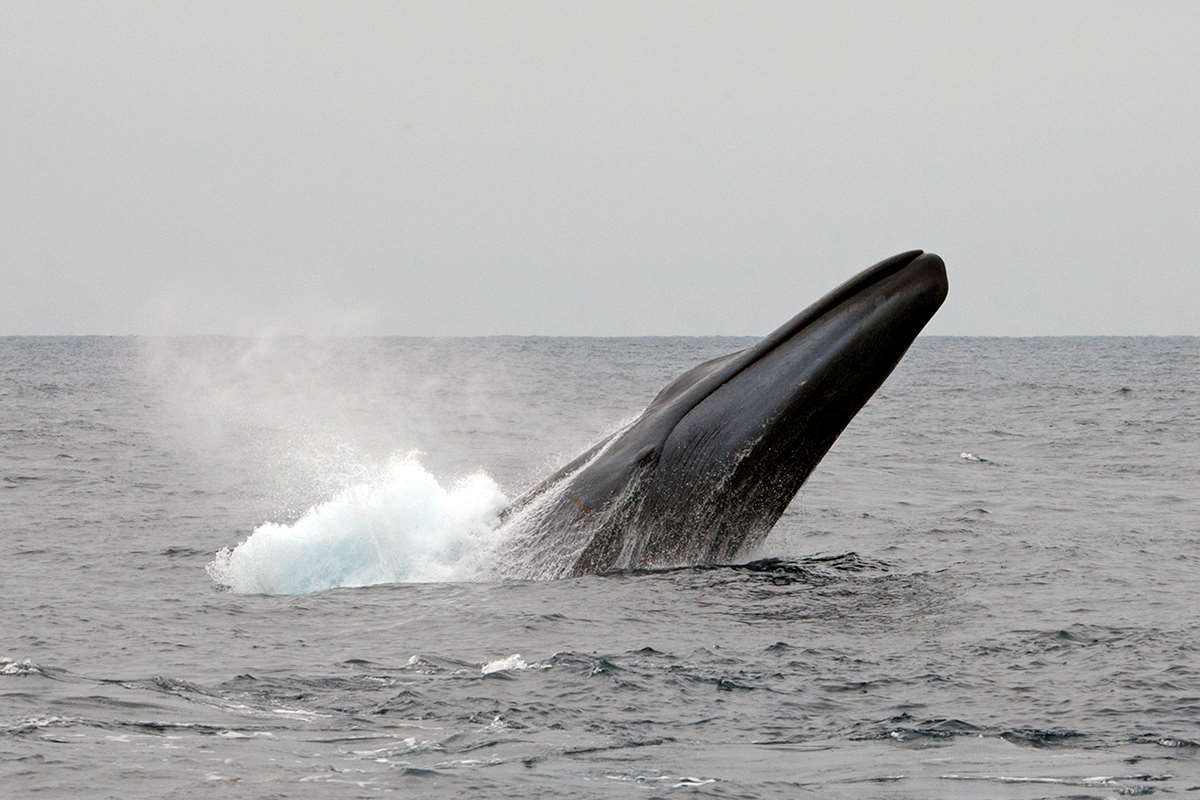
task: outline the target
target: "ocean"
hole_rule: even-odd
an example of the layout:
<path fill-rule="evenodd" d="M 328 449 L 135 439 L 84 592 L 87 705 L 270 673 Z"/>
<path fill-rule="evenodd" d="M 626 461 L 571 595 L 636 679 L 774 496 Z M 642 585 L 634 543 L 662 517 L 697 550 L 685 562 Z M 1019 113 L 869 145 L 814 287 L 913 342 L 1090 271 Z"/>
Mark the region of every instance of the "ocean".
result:
<path fill-rule="evenodd" d="M 506 502 L 638 412 L 664 383 L 697 362 L 750 344 L 738 338 L 0 338 L 0 795 L 7 797 L 220 798 L 539 797 L 1101 798 L 1200 792 L 1200 338 L 922 338 L 828 454 L 762 546 L 729 564 L 679 565 L 600 576 L 540 581 L 498 558 L 506 534 L 497 517 Z"/>

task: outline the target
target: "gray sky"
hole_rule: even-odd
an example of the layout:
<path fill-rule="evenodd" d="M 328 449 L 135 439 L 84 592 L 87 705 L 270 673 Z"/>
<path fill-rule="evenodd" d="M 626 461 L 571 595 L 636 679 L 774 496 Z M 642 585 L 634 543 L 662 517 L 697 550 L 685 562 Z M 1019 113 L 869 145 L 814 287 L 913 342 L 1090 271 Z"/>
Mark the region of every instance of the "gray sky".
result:
<path fill-rule="evenodd" d="M 762 334 L 856 271 L 896 251 L 917 247 L 942 253 L 950 268 L 951 298 L 927 330 L 940 334 L 1200 334 L 1200 2 L 874 3 L 101 3 L 0 1 L 0 334 L 80 333 L 715 334 Z"/>

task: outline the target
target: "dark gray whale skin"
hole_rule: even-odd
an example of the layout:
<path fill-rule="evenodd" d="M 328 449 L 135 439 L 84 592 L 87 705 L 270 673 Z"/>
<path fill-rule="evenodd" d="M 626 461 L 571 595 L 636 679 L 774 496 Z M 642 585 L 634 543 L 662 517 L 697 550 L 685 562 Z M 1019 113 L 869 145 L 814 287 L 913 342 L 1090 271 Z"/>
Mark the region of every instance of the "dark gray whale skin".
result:
<path fill-rule="evenodd" d="M 662 389 L 633 423 L 602 440 L 516 500 L 505 516 L 520 529 L 511 539 L 516 557 L 534 565 L 541 577 L 593 574 L 622 569 L 728 561 L 760 543 L 838 436 L 889 375 L 948 294 L 945 265 L 939 256 L 917 250 L 898 254 L 867 269 L 821 298 L 751 347 L 695 366 Z"/>

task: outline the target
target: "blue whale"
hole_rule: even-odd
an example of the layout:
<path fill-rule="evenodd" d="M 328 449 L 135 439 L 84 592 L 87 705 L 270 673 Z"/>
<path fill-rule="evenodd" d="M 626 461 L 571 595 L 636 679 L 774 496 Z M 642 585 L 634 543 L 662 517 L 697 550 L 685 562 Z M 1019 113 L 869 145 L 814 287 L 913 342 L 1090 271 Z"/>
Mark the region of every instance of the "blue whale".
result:
<path fill-rule="evenodd" d="M 666 385 L 632 423 L 602 439 L 552 475 L 520 496 L 504 514 L 508 556 L 528 577 L 563 577 L 653 566 L 726 562 L 761 543 L 825 453 L 891 372 L 947 296 L 948 286 L 944 262 L 936 255 L 916 250 L 890 257 L 843 283 L 749 348 L 699 364 Z"/>

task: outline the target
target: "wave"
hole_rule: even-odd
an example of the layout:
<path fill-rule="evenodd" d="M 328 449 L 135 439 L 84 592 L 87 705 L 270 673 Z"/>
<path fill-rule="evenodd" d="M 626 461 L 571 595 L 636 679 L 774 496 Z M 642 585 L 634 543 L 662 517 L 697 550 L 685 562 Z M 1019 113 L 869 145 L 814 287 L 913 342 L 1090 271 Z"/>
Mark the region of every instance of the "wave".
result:
<path fill-rule="evenodd" d="M 301 594 L 341 587 L 357 587 L 396 582 L 440 582 L 478 579 L 490 574 L 498 536 L 499 513 L 510 502 L 492 478 L 484 473 L 471 474 L 446 488 L 420 464 L 417 452 L 391 460 L 377 478 L 346 488 L 331 499 L 311 508 L 293 524 L 262 523 L 248 538 L 235 547 L 221 549 L 205 569 L 215 583 L 233 592 L 247 594 Z"/>

